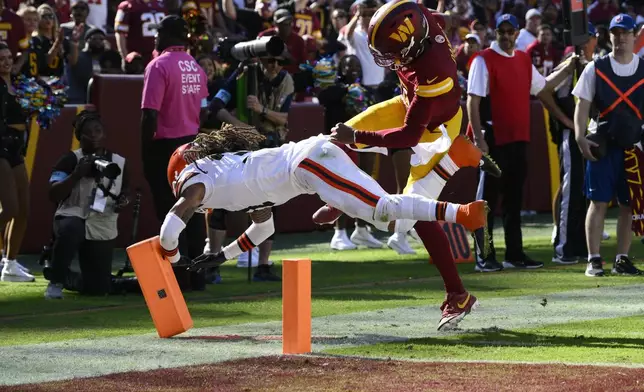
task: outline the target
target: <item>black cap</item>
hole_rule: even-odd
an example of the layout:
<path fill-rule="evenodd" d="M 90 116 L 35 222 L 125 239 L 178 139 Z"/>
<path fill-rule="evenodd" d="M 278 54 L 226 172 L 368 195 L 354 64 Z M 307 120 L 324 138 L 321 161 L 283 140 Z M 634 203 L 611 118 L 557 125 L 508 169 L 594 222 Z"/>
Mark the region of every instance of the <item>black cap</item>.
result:
<path fill-rule="evenodd" d="M 106 37 L 106 35 L 104 31 L 97 27 L 93 27 L 95 28 L 91 28 L 85 33 L 85 37 L 84 38 L 86 41 L 90 39 L 91 36 L 98 34 L 103 35 L 101 36 Z"/>
<path fill-rule="evenodd" d="M 187 40 L 189 34 L 189 30 L 187 22 L 179 16 L 175 15 L 168 15 L 163 18 L 159 24 L 152 26 L 152 28 L 176 38 L 185 39 Z"/>

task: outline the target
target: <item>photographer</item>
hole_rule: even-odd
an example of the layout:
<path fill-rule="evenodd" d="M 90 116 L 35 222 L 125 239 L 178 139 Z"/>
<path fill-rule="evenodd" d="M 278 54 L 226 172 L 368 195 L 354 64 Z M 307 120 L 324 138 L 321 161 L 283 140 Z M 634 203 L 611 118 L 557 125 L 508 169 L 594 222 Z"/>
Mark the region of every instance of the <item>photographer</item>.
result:
<path fill-rule="evenodd" d="M 45 298 L 62 298 L 62 288 L 79 291 L 84 294 L 100 295 L 109 294 L 111 287 L 112 254 L 117 234 L 117 222 L 119 211 L 129 203 L 126 194 L 128 176 L 124 174 L 125 158 L 102 147 L 105 136 L 101 119 L 96 112 L 85 110 L 78 114 L 74 122 L 74 133 L 80 142 L 80 149 L 66 153 L 54 167 L 50 180 L 49 198 L 58 204 L 54 220 L 54 232 L 55 238 L 48 278 L 50 282 L 45 293 Z M 69 279 L 76 275 L 69 270 L 72 260 L 78 251 L 81 273 L 81 279 Z"/>

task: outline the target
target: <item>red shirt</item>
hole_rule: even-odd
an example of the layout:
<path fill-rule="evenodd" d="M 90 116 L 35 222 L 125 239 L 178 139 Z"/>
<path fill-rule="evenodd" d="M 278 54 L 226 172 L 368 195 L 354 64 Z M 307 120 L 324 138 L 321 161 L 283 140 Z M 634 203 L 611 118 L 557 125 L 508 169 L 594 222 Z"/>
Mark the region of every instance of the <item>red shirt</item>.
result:
<path fill-rule="evenodd" d="M 532 64 L 529 56 L 524 52 L 516 50 L 513 57 L 505 57 L 491 49 L 487 49 L 479 53 L 485 61 L 489 76 L 489 94 L 491 110 L 491 117 L 493 126 L 495 143 L 498 146 L 514 142 L 522 141 L 530 142 L 530 93 L 532 77 Z"/>
<path fill-rule="evenodd" d="M 306 46 L 303 39 L 299 35 L 292 31 L 291 34 L 285 42 L 288 51 L 294 62 L 283 67 L 291 74 L 299 73 L 299 65 L 306 62 L 307 55 Z M 258 33 L 258 37 L 269 36 L 273 36 L 277 35 L 277 27 L 276 27 Z"/>
<path fill-rule="evenodd" d="M 407 66 L 395 71 L 401 83 L 401 93 L 403 101 L 407 107 L 407 111 L 404 125 L 399 128 L 387 129 L 376 132 L 356 131 L 356 142 L 368 145 L 395 148 L 403 148 L 415 146 L 419 141 L 424 131 L 433 132 L 442 124 L 453 118 L 460 108 L 461 89 L 458 82 L 456 62 L 452 46 L 443 29 L 445 24 L 444 19 L 421 5 L 429 25 L 429 39 L 432 43 L 428 45 L 422 55 Z"/>
<path fill-rule="evenodd" d="M 321 37 L 321 27 L 320 22 L 318 17 L 310 8 L 305 8 L 299 11 L 294 14 L 293 19 L 293 28 L 295 32 L 301 37 L 306 35 L 310 35 L 318 37 Z"/>
<path fill-rule="evenodd" d="M 19 53 L 25 51 L 29 46 L 29 39 L 26 35 L 23 19 L 10 9 L 6 7 L 0 14 L 0 40 L 6 42 L 14 56 Z"/>
<path fill-rule="evenodd" d="M 556 64 L 558 64 L 560 57 L 552 44 L 551 43 L 548 47 L 536 40 L 526 48 L 526 52 L 531 58 L 532 63 L 543 76 L 548 76 L 553 70 Z"/>
<path fill-rule="evenodd" d="M 157 31 L 151 27 L 160 22 L 166 14 L 166 10 L 162 3 L 156 0 L 145 1 L 141 0 L 126 0 L 119 4 L 115 20 L 115 31 L 119 33 L 127 35 L 126 43 L 128 52 L 135 51 L 141 53 L 144 59 L 150 59 L 154 50 L 154 37 Z"/>

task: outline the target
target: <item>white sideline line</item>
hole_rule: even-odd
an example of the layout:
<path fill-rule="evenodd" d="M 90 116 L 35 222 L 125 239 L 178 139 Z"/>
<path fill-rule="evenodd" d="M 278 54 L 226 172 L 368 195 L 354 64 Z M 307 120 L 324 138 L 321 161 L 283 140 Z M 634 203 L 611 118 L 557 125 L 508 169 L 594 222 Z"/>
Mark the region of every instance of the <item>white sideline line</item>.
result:
<path fill-rule="evenodd" d="M 281 321 L 193 329 L 177 338 L 160 340 L 155 333 L 96 339 L 81 339 L 41 344 L 0 347 L 0 385 L 11 385 L 96 376 L 129 371 L 138 371 L 212 363 L 236 359 L 281 354 L 281 340 L 247 339 L 281 334 Z M 497 298 L 481 301 L 482 305 L 461 323 L 462 330 L 447 332 L 436 332 L 436 324 L 440 316 L 438 305 L 398 308 L 314 318 L 311 323 L 314 337 L 313 352 L 320 352 L 326 349 L 404 340 L 411 338 L 433 337 L 469 333 L 492 327 L 509 330 L 552 324 L 621 317 L 644 314 L 642 295 L 644 284 L 626 286 L 594 288 L 546 295 Z M 239 341 L 226 341 L 211 338 L 224 335 L 240 335 L 249 338 Z M 539 304 L 545 296 L 549 304 L 544 307 Z"/>

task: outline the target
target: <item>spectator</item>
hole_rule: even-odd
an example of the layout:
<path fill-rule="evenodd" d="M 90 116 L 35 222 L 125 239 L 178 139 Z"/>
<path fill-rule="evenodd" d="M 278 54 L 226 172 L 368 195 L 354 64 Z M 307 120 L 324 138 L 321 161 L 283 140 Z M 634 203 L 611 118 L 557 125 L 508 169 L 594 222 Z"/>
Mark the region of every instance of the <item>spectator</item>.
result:
<path fill-rule="evenodd" d="M 23 21 L 25 29 L 25 36 L 28 38 L 32 36 L 32 35 L 38 28 L 40 17 L 36 8 L 32 6 L 28 6 L 21 4 L 20 8 L 17 12 L 17 15 L 21 17 Z"/>
<path fill-rule="evenodd" d="M 322 39 L 321 26 L 317 15 L 308 5 L 308 0 L 289 0 L 289 1 L 279 6 L 279 8 L 288 10 L 293 17 L 292 21 L 294 32 L 301 37 L 309 35 L 318 39 Z"/>
<path fill-rule="evenodd" d="M 185 50 L 188 40 L 188 25 L 180 16 L 170 15 L 163 18 L 159 24 L 155 48 L 161 54 L 148 64 L 145 71 L 142 99 L 141 144 L 144 173 L 153 195 L 157 218 L 162 222 L 169 209 L 175 204 L 175 198 L 168 182 L 167 168 L 170 158 L 177 148 L 192 141 L 198 133 L 200 125 L 200 108 L 206 107 L 208 94 L 206 76 L 195 60 Z M 181 254 L 194 259 L 202 253 L 205 236 L 204 216 L 197 213 L 188 223 L 186 233 L 180 241 Z M 192 279 L 182 275 L 181 281 Z M 192 286 L 194 290 L 202 287 Z"/>
<path fill-rule="evenodd" d="M 526 12 L 525 17 L 526 22 L 525 27 L 520 30 L 518 37 L 516 40 L 516 49 L 520 50 L 525 52 L 528 46 L 534 42 L 538 33 L 538 29 L 541 24 L 541 13 L 536 9 L 531 9 Z"/>
<path fill-rule="evenodd" d="M 620 206 L 617 227 L 617 252 L 612 269 L 612 274 L 627 275 L 640 275 L 641 271 L 634 266 L 628 257 L 632 236 L 633 216 L 630 201 L 634 206 L 640 204 L 641 199 L 639 195 L 641 184 L 636 185 L 636 189 L 630 188 L 625 170 L 625 151 L 640 141 L 642 118 L 640 111 L 644 106 L 644 89 L 641 84 L 644 79 L 644 69 L 638 56 L 633 55 L 635 22 L 631 17 L 625 14 L 619 14 L 610 21 L 611 54 L 594 60 L 585 67 L 572 93 L 578 98 L 575 111 L 575 138 L 583 155 L 587 160 L 585 178 L 585 193 L 590 202 L 586 217 L 586 234 L 588 249 L 588 262 L 585 275 L 591 277 L 605 276 L 600 251 L 600 245 L 605 216 L 608 205 L 616 195 Z M 605 152 L 602 156 L 595 156 L 590 148 L 599 144 L 587 140 L 586 135 L 590 110 L 593 103 L 599 113 L 595 127 L 598 142 L 604 144 Z"/>
<path fill-rule="evenodd" d="M 553 33 L 551 28 L 549 25 L 541 24 L 538 29 L 539 33 L 536 41 L 527 46 L 526 52 L 530 56 L 532 63 L 543 76 L 548 76 L 558 64 L 560 60 L 560 56 L 553 43 Z"/>
<path fill-rule="evenodd" d="M 13 55 L 6 43 L 0 43 L 0 103 L 1 107 L 0 132 L 0 176 L 3 184 L 0 188 L 0 233 L 9 224 L 6 247 L 6 256 L 2 261 L 3 266 L 0 280 L 12 282 L 31 282 L 35 279 L 26 268 L 19 264 L 16 260 L 26 230 L 29 211 L 29 182 L 24 162 L 24 145 L 27 119 L 16 97 L 16 93 L 12 81 Z"/>
<path fill-rule="evenodd" d="M 339 9 L 334 9 L 331 15 L 331 20 L 330 27 L 327 34 L 324 37 L 325 41 L 321 50 L 323 56 L 334 55 L 334 61 L 336 64 L 343 55 L 346 50 L 346 46 L 338 41 L 338 35 L 340 30 L 348 23 L 348 19 L 346 11 Z"/>
<path fill-rule="evenodd" d="M 384 79 L 385 69 L 377 65 L 370 52 L 368 40 L 368 31 L 369 21 L 380 4 L 375 0 L 361 0 L 357 6 L 357 12 L 348 24 L 341 30 L 339 39 L 347 48 L 346 53 L 356 55 L 360 62 L 363 72 L 364 77 L 361 83 L 371 89 L 375 89 Z"/>
<path fill-rule="evenodd" d="M 18 58 L 22 52 L 28 49 L 29 45 L 29 38 L 26 34 L 24 23 L 21 17 L 17 15 L 14 11 L 6 7 L 4 1 L 0 1 L 0 20 L 3 20 L 0 24 L 0 40 L 6 43 L 12 54 Z"/>
<path fill-rule="evenodd" d="M 307 55 L 304 40 L 297 34 L 293 31 L 292 16 L 287 9 L 280 9 L 273 14 L 274 22 L 276 26 L 260 33 L 258 37 L 271 36 L 278 36 L 284 41 L 288 51 L 289 58 L 281 60 L 284 65 L 280 65 L 280 71 L 282 67 L 292 75 L 299 72 L 299 65 L 306 62 Z M 289 64 L 284 64 L 287 59 Z"/>
<path fill-rule="evenodd" d="M 84 0 L 71 0 L 71 7 L 72 21 L 61 24 L 61 29 L 62 27 L 65 39 L 70 39 L 75 34 L 79 34 L 79 48 L 85 48 L 85 37 L 88 31 L 96 26 L 91 25 L 87 23 L 87 19 L 89 12 L 89 8 L 88 3 Z M 75 30 L 80 30 L 80 33 L 74 33 Z"/>
<path fill-rule="evenodd" d="M 587 204 L 583 189 L 584 175 L 584 159 L 579 149 L 575 147 L 574 134 L 574 129 L 568 128 L 558 120 L 554 118 L 550 120 L 552 140 L 558 147 L 560 167 L 560 186 L 557 197 L 554 203 L 553 212 L 555 226 L 553 236 L 554 255 L 552 261 L 559 264 L 576 264 L 581 259 L 587 258 L 585 230 L 584 226 Z M 574 117 L 575 99 L 571 93 L 574 86 L 573 77 L 569 76 L 556 90 L 557 103 L 568 117 Z M 589 40 L 582 46 L 581 51 L 583 57 L 581 63 L 586 64 L 592 62 L 597 39 L 594 26 L 589 23 Z M 566 51 L 565 57 L 570 57 L 574 52 L 574 47 L 568 47 Z"/>
<path fill-rule="evenodd" d="M 470 32 L 475 34 L 479 37 L 481 44 L 481 50 L 485 49 L 489 47 L 489 43 L 488 28 L 481 22 L 475 19 L 470 25 Z"/>
<path fill-rule="evenodd" d="M 145 69 L 145 64 L 143 58 L 140 53 L 136 52 L 131 52 L 126 56 L 125 61 L 125 73 L 127 74 L 134 75 L 143 74 Z"/>
<path fill-rule="evenodd" d="M 456 51 L 456 56 L 457 70 L 463 74 L 461 75 L 467 76 L 472 61 L 474 57 L 481 49 L 481 41 L 479 36 L 472 33 L 470 33 L 465 36 L 465 40 L 463 44 L 458 47 Z"/>
<path fill-rule="evenodd" d="M 127 0 L 120 3 L 115 18 L 115 34 L 118 51 L 122 59 L 126 58 L 128 53 L 135 51 L 141 53 L 146 64 L 152 59 L 153 52 L 155 48 L 155 26 L 163 19 L 167 12 L 162 3 L 157 0 L 152 0 L 145 2 L 142 0 Z"/>
<path fill-rule="evenodd" d="M 477 256 L 476 270 L 483 272 L 497 271 L 503 268 L 542 268 L 544 263 L 532 260 L 524 251 L 521 228 L 521 208 L 523 201 L 523 185 L 527 175 L 528 165 L 526 154 L 527 145 L 530 140 L 530 95 L 536 95 L 555 116 L 571 128 L 572 122 L 553 101 L 552 90 L 572 71 L 575 61 L 550 76 L 548 81 L 535 69 L 526 53 L 515 49 L 515 42 L 519 25 L 517 19 L 512 15 L 504 14 L 497 20 L 496 41 L 473 60 L 468 77 L 468 97 L 467 104 L 468 116 L 473 132 L 476 145 L 484 152 L 488 152 L 502 170 L 502 177 L 497 180 L 489 176 L 483 176 L 478 191 L 489 204 L 491 211 L 488 216 L 491 253 L 485 258 Z M 502 265 L 498 263 L 492 238 L 492 228 L 499 194 L 502 194 L 503 222 L 506 247 L 505 260 Z M 491 119 L 492 127 L 482 120 L 480 109 L 481 98 L 489 96 L 490 112 L 484 120 Z"/>
<path fill-rule="evenodd" d="M 65 70 L 65 79 L 69 85 L 68 96 L 69 103 L 76 104 L 81 104 L 87 102 L 87 90 L 90 79 L 96 74 L 101 73 L 101 58 L 106 53 L 105 44 L 105 33 L 96 27 L 87 32 L 84 38 L 85 46 L 76 56 L 72 55 L 68 57 Z M 78 43 L 71 40 L 72 53 L 79 50 Z"/>
<path fill-rule="evenodd" d="M 28 53 L 28 60 L 23 68 L 23 73 L 31 77 L 58 77 L 62 76 L 64 69 L 64 52 L 62 43 L 62 38 L 57 35 L 60 31 L 53 8 L 46 4 L 41 4 L 37 10 L 40 19 L 37 31 L 31 38 Z"/>
<path fill-rule="evenodd" d="M 54 241 L 51 261 L 48 277 L 50 281 L 45 292 L 45 299 L 63 299 L 62 289 L 70 274 L 69 268 L 74 257 L 78 253 L 81 272 L 81 282 L 68 285 L 68 289 L 75 289 L 84 294 L 103 295 L 110 293 L 113 251 L 118 233 L 117 223 L 119 211 L 129 203 L 127 195 L 128 181 L 125 158 L 106 149 L 103 145 L 105 134 L 101 120 L 96 112 L 83 111 L 77 115 L 74 124 L 74 134 L 80 142 L 80 149 L 65 153 L 54 167 L 50 179 L 49 197 L 57 206 L 54 219 Z M 112 177 L 96 169 L 96 159 L 115 164 L 118 168 Z"/>
<path fill-rule="evenodd" d="M 37 31 L 40 19 L 40 17 L 36 8 L 32 6 L 28 6 L 22 3 L 17 13 L 22 19 L 24 23 L 27 38 L 30 39 L 33 33 Z M 14 73 L 22 72 L 23 73 L 29 75 L 28 66 L 24 66 L 28 61 L 29 54 L 31 43 L 29 41 L 29 49 L 17 57 L 17 58 L 14 64 Z"/>
<path fill-rule="evenodd" d="M 619 8 L 614 0 L 595 0 L 587 9 L 588 20 L 596 26 L 601 25 L 607 25 L 615 15 L 617 15 L 619 11 Z"/>

